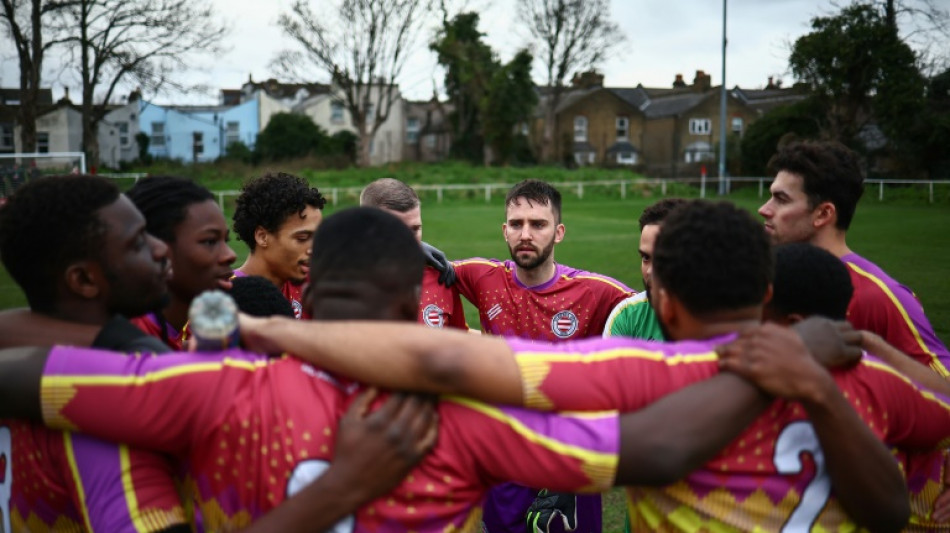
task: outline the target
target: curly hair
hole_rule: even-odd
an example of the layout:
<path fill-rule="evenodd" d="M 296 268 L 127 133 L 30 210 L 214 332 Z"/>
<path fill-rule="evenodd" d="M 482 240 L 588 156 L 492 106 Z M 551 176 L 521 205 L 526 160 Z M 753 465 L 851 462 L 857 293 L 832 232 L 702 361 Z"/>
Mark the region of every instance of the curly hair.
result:
<path fill-rule="evenodd" d="M 246 183 L 242 188 L 241 193 L 236 200 L 236 206 L 233 218 L 233 228 L 239 239 L 246 243 L 252 253 L 256 249 L 255 231 L 259 226 L 272 233 L 276 232 L 288 217 L 295 214 L 301 215 L 307 206 L 323 210 L 326 200 L 317 188 L 312 188 L 304 179 L 282 172 L 274 174 L 267 173 Z"/>
<path fill-rule="evenodd" d="M 190 205 L 216 199 L 210 191 L 188 179 L 170 176 L 155 176 L 138 181 L 126 194 L 142 213 L 146 220 L 147 232 L 167 243 L 175 243 L 175 228 L 184 221 L 187 215 L 187 209 Z"/>
<path fill-rule="evenodd" d="M 834 205 L 837 213 L 836 228 L 847 231 L 853 218 L 857 204 L 864 192 L 864 178 L 857 155 L 851 150 L 839 142 L 818 141 L 790 143 L 773 156 L 768 163 L 769 171 L 775 174 L 782 170 L 800 176 L 803 182 L 803 190 L 808 198 L 809 207 L 813 209 L 820 203 L 828 201 Z"/>
<path fill-rule="evenodd" d="M 528 179 L 517 184 L 510 189 L 506 196 L 505 204 L 506 208 L 512 204 L 517 198 L 524 198 L 532 202 L 542 205 L 550 205 L 554 215 L 555 223 L 561 224 L 561 194 L 557 189 L 548 183 L 540 180 Z"/>
<path fill-rule="evenodd" d="M 106 225 L 99 217 L 99 210 L 116 202 L 120 193 L 115 184 L 106 179 L 88 175 L 65 175 L 48 177 L 30 182 L 20 188 L 16 192 L 0 210 L 0 257 L 6 269 L 24 292 L 31 308 L 38 312 L 51 312 L 55 306 L 57 280 L 69 265 L 77 261 L 89 259 L 100 260 L 105 244 Z"/>
<path fill-rule="evenodd" d="M 645 226 L 660 224 L 673 210 L 689 201 L 682 198 L 666 198 L 660 200 L 649 206 L 644 210 L 638 220 L 641 232 Z"/>
<path fill-rule="evenodd" d="M 229 292 L 240 311 L 249 315 L 261 317 L 275 316 L 295 317 L 293 307 L 277 286 L 267 279 L 259 276 L 240 276 L 232 279 L 232 286 Z"/>
<path fill-rule="evenodd" d="M 837 320 L 844 320 L 853 292 L 853 285 L 847 268 L 843 262 L 825 249 L 805 243 L 791 243 L 776 247 L 775 251 L 776 257 L 774 289 L 773 297 L 768 306 L 781 315 L 796 313 L 805 317 L 818 315 Z"/>
<path fill-rule="evenodd" d="M 769 239 L 762 225 L 747 212 L 730 203 L 693 200 L 674 210 L 665 220 L 656 240 L 654 251 L 653 277 L 671 294 L 677 297 L 692 314 L 701 317 L 725 310 L 735 310 L 754 305 L 761 305 L 774 275 L 774 262 Z"/>

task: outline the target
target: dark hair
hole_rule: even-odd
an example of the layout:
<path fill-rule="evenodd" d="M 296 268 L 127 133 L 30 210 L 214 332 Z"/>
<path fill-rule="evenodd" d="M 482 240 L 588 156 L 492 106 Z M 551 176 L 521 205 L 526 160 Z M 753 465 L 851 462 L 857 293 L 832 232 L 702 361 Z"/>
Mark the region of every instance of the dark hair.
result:
<path fill-rule="evenodd" d="M 120 192 L 115 184 L 106 179 L 87 175 L 50 176 L 32 181 L 19 188 L 0 210 L 0 258 L 11 276 L 24 292 L 31 308 L 39 312 L 50 312 L 55 304 L 57 280 L 69 265 L 79 260 L 100 259 L 105 243 L 106 226 L 97 212 L 118 200 Z"/>
<path fill-rule="evenodd" d="M 278 287 L 266 278 L 259 276 L 237 276 L 232 279 L 232 287 L 229 293 L 234 300 L 241 312 L 257 317 L 278 316 L 295 317 L 293 307 Z"/>
<path fill-rule="evenodd" d="M 763 226 L 747 212 L 730 203 L 695 200 L 686 203 L 670 213 L 657 237 L 654 249 L 653 277 L 671 294 L 676 296 L 692 314 L 700 316 L 762 304 L 773 277 L 773 258 L 769 240 Z"/>
<path fill-rule="evenodd" d="M 776 262 L 773 297 L 768 306 L 781 315 L 796 313 L 806 317 L 813 315 L 818 315 L 837 320 L 844 320 L 853 294 L 853 287 L 848 269 L 842 261 L 825 249 L 805 243 L 792 243 L 775 247 Z"/>
<path fill-rule="evenodd" d="M 555 223 L 561 223 L 561 195 L 557 189 L 544 181 L 529 179 L 517 184 L 510 189 L 506 196 L 505 204 L 506 208 L 512 204 L 519 198 L 524 198 L 532 202 L 544 205 L 550 205 L 554 215 Z"/>
<path fill-rule="evenodd" d="M 770 172 L 776 173 L 784 171 L 800 176 L 803 182 L 803 191 L 807 195 L 810 209 L 814 209 L 818 204 L 828 201 L 834 205 L 837 213 L 836 228 L 847 231 L 853 218 L 857 204 L 864 191 L 864 180 L 857 154 L 839 142 L 819 141 L 809 141 L 789 144 L 781 149 L 770 160 L 768 164 Z"/>
<path fill-rule="evenodd" d="M 256 249 L 255 230 L 261 226 L 267 231 L 273 233 L 278 231 L 280 227 L 289 216 L 303 213 L 307 205 L 322 210 L 327 202 L 317 188 L 311 188 L 305 179 L 281 172 L 275 174 L 267 173 L 244 184 L 240 194 L 236 200 L 236 206 L 233 218 L 233 228 L 239 239 L 245 242 L 252 252 Z"/>
<path fill-rule="evenodd" d="M 187 208 L 191 205 L 216 199 L 210 191 L 188 179 L 170 176 L 155 176 L 137 181 L 126 194 L 142 213 L 146 220 L 146 226 L 149 233 L 167 243 L 175 243 L 175 228 L 184 221 L 187 215 Z"/>
<path fill-rule="evenodd" d="M 641 232 L 646 225 L 657 225 L 664 221 L 667 216 L 676 208 L 688 202 L 688 200 L 681 198 L 666 198 L 658 201 L 644 209 L 639 219 L 639 225 Z"/>
<path fill-rule="evenodd" d="M 325 219 L 318 228 L 314 236 L 310 275 L 312 283 L 329 280 L 349 281 L 354 280 L 370 281 L 379 288 L 389 291 L 407 290 L 421 283 L 425 262 L 421 249 L 411 230 L 393 215 L 377 208 L 365 207 L 356 207 L 340 211 Z"/>
<path fill-rule="evenodd" d="M 397 212 L 404 213 L 420 206 L 420 201 L 416 192 L 402 181 L 392 178 L 382 178 L 374 181 L 365 187 L 361 192 L 359 201 L 361 206 L 377 207 L 384 208 Z"/>

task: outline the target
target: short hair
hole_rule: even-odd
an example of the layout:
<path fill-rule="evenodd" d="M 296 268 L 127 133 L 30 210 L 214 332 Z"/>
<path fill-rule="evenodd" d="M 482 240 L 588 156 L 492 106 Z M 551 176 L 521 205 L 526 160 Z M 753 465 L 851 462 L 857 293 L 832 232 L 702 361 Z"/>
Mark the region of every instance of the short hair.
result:
<path fill-rule="evenodd" d="M 326 218 L 317 229 L 314 236 L 310 275 L 313 284 L 328 280 L 351 281 L 355 280 L 368 281 L 386 291 L 396 292 L 410 289 L 421 284 L 425 263 L 423 253 L 411 230 L 393 215 L 377 208 L 365 207 L 355 207 L 340 211 Z"/>
<path fill-rule="evenodd" d="M 55 304 L 57 280 L 69 265 L 76 261 L 91 259 L 100 260 L 105 246 L 106 225 L 99 216 L 99 210 L 116 202 L 120 193 L 115 184 L 106 179 L 88 175 L 50 176 L 32 181 L 17 190 L 0 210 L 0 258 L 8 272 L 24 292 L 30 307 L 36 312 L 50 312 Z"/>
<path fill-rule="evenodd" d="M 851 150 L 839 142 L 825 141 L 807 141 L 792 143 L 784 147 L 769 160 L 769 171 L 776 175 L 781 170 L 800 176 L 803 182 L 803 191 L 807 195 L 810 208 L 814 209 L 818 204 L 827 201 L 834 205 L 837 213 L 836 228 L 846 231 L 850 226 L 858 203 L 864 191 L 864 178 L 857 155 Z"/>
<path fill-rule="evenodd" d="M 262 226 L 267 232 L 275 233 L 289 216 L 296 214 L 301 215 L 308 205 L 322 210 L 327 202 L 317 188 L 311 188 L 306 180 L 290 174 L 279 172 L 265 174 L 244 184 L 236 201 L 236 206 L 233 218 L 233 228 L 239 239 L 245 242 L 252 252 L 256 249 L 255 230 Z"/>
<path fill-rule="evenodd" d="M 550 205 L 554 214 L 556 224 L 561 222 L 561 194 L 557 189 L 548 183 L 540 180 L 531 179 L 527 179 L 513 186 L 507 193 L 505 203 L 506 208 L 514 203 L 517 198 L 524 198 L 532 202 L 544 205 Z"/>
<path fill-rule="evenodd" d="M 721 311 L 732 310 L 762 304 L 774 274 L 773 257 L 769 239 L 762 225 L 747 212 L 730 203 L 693 200 L 674 210 L 666 219 L 657 237 L 654 250 L 653 276 L 671 294 L 677 297 L 692 314 L 701 317 Z"/>
<path fill-rule="evenodd" d="M 825 249 L 806 243 L 790 243 L 776 247 L 775 252 L 776 259 L 773 297 L 768 306 L 781 315 L 796 313 L 805 316 L 818 315 L 837 320 L 844 320 L 853 294 L 853 285 L 847 268 L 841 260 Z"/>
<path fill-rule="evenodd" d="M 400 180 L 392 178 L 382 178 L 374 181 L 368 185 L 361 191 L 359 200 L 360 206 L 365 206 L 383 208 L 402 213 L 407 212 L 420 206 L 419 197 L 413 189 Z"/>
<path fill-rule="evenodd" d="M 678 207 L 688 202 L 688 200 L 681 198 L 666 198 L 658 201 L 644 209 L 639 219 L 639 225 L 641 232 L 646 225 L 656 225 L 662 223 L 671 212 Z"/>
<path fill-rule="evenodd" d="M 126 194 L 142 213 L 146 220 L 147 232 L 166 243 L 175 243 L 175 229 L 186 219 L 188 206 L 216 199 L 214 195 L 207 189 L 188 179 L 170 176 L 156 176 L 138 180 Z"/>
<path fill-rule="evenodd" d="M 295 317 L 293 307 L 278 287 L 266 278 L 259 276 L 237 276 L 232 279 L 232 287 L 229 293 L 234 300 L 240 312 L 253 316 L 261 317 L 276 316 Z"/>

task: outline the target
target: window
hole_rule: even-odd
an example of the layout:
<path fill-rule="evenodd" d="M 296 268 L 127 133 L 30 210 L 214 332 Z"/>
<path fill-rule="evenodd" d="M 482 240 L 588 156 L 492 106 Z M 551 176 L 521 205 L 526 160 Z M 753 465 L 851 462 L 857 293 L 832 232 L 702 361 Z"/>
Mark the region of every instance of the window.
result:
<path fill-rule="evenodd" d="M 732 132 L 741 134 L 743 129 L 743 119 L 740 117 L 733 117 L 731 122 Z"/>
<path fill-rule="evenodd" d="M 338 102 L 331 102 L 331 123 L 338 124 L 343 123 L 344 117 L 344 108 L 342 103 Z"/>
<path fill-rule="evenodd" d="M 701 141 L 699 142 L 692 143 L 685 148 L 684 161 L 687 163 L 692 163 L 708 161 L 714 161 L 716 157 L 711 145 L 706 142 Z"/>
<path fill-rule="evenodd" d="M 409 144 L 414 144 L 418 143 L 420 129 L 420 120 L 417 118 L 407 118 L 406 137 L 406 142 Z"/>
<path fill-rule="evenodd" d="M 373 124 L 375 119 L 375 107 L 373 103 L 369 103 L 366 109 L 365 119 L 367 124 Z"/>
<path fill-rule="evenodd" d="M 123 122 L 118 124 L 118 128 L 120 136 L 120 146 L 127 146 L 129 143 L 129 127 L 128 123 Z"/>
<path fill-rule="evenodd" d="M 690 134 L 697 135 L 709 135 L 711 132 L 711 119 L 689 119 L 689 130 Z"/>
<path fill-rule="evenodd" d="M 193 132 L 193 152 L 196 157 L 203 154 L 203 132 Z"/>
<path fill-rule="evenodd" d="M 240 126 L 239 122 L 235 121 L 230 121 L 226 123 L 225 136 L 225 147 L 229 146 L 232 144 L 237 143 L 241 141 L 240 132 Z"/>
<path fill-rule="evenodd" d="M 636 165 L 638 162 L 638 154 L 635 152 L 617 152 L 617 163 L 621 165 Z"/>
<path fill-rule="evenodd" d="M 156 147 L 165 147 L 165 122 L 151 122 L 151 146 Z"/>
<path fill-rule="evenodd" d="M 578 116 L 574 118 L 574 142 L 586 142 L 587 138 L 588 120 L 583 116 Z"/>
<path fill-rule="evenodd" d="M 12 149 L 14 146 L 14 131 L 13 124 L 0 124 L 0 148 L 5 148 Z"/>
<path fill-rule="evenodd" d="M 49 132 L 37 132 L 36 137 L 36 151 L 39 153 L 50 153 L 50 147 Z"/>
<path fill-rule="evenodd" d="M 594 164 L 595 160 L 596 153 L 592 151 L 587 152 L 575 152 L 574 157 L 575 161 L 579 166 L 590 165 Z"/>
<path fill-rule="evenodd" d="M 616 133 L 617 141 L 627 141 L 629 138 L 629 119 L 626 117 L 616 117 Z"/>

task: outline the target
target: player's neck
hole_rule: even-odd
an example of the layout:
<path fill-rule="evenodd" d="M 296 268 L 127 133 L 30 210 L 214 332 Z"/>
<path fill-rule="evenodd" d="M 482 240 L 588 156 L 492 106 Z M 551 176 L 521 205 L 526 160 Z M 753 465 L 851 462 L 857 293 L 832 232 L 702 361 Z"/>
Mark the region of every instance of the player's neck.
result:
<path fill-rule="evenodd" d="M 238 270 L 249 276 L 259 276 L 267 279 L 276 286 L 280 288 L 286 280 L 280 279 L 270 268 L 266 260 L 258 254 L 250 253 L 245 262 Z"/>
<path fill-rule="evenodd" d="M 531 269 L 525 269 L 519 266 L 516 269 L 516 275 L 519 281 L 524 285 L 528 287 L 534 287 L 548 282 L 555 276 L 556 270 L 556 264 L 552 258 L 543 264 Z"/>
<path fill-rule="evenodd" d="M 63 321 L 81 324 L 98 325 L 104 325 L 115 316 L 97 302 L 85 301 L 67 301 L 65 302 L 58 302 L 52 310 L 43 314 Z"/>
<path fill-rule="evenodd" d="M 176 296 L 172 295 L 169 304 L 161 312 L 167 323 L 173 328 L 178 331 L 182 331 L 187 323 L 188 319 L 188 313 L 191 301 L 185 301 Z"/>
<path fill-rule="evenodd" d="M 829 228 L 826 230 L 815 234 L 810 243 L 826 250 L 839 258 L 851 253 L 851 251 L 847 245 L 846 240 L 846 231 L 835 228 Z"/>

